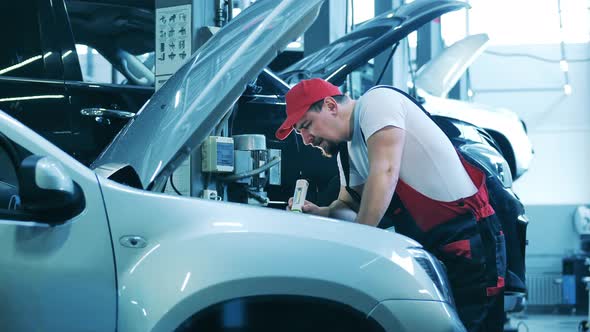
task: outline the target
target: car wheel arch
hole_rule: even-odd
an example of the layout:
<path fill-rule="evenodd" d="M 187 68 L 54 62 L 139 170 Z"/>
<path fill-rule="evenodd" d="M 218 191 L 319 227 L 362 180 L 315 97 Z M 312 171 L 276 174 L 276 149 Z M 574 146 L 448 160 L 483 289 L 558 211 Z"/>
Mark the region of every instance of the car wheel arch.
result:
<path fill-rule="evenodd" d="M 176 332 L 209 331 L 223 331 L 228 328 L 241 328 L 245 327 L 255 330 L 259 328 L 275 328 L 280 325 L 280 331 L 292 331 L 311 330 L 323 331 L 335 329 L 341 331 L 385 331 L 373 318 L 360 311 L 343 303 L 323 298 L 301 295 L 289 295 L 275 294 L 268 295 L 240 297 L 214 304 L 192 315 L 176 328 Z"/>
<path fill-rule="evenodd" d="M 249 320 L 259 324 L 271 312 L 282 321 L 290 321 L 294 323 L 298 320 L 320 321 L 327 317 L 335 319 L 344 313 L 351 319 L 342 321 L 351 326 L 362 327 L 354 330 L 373 331 L 382 331 L 377 323 L 373 318 L 367 319 L 372 309 L 378 305 L 379 301 L 358 290 L 323 280 L 275 277 L 236 280 L 221 283 L 193 292 L 182 299 L 169 309 L 155 322 L 151 331 L 207 331 L 216 330 L 210 326 L 217 326 L 221 332 L 220 321 L 225 313 L 230 312 L 241 306 L 243 312 L 250 313 Z M 293 309 L 298 314 L 293 317 L 288 315 Z M 298 331 L 307 329 L 297 328 Z"/>

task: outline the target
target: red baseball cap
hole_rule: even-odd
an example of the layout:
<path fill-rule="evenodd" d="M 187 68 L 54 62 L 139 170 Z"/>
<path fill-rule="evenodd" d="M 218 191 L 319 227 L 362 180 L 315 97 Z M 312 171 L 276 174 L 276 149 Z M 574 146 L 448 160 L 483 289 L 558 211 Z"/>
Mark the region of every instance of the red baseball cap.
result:
<path fill-rule="evenodd" d="M 337 87 L 321 78 L 315 78 L 307 80 L 303 80 L 289 90 L 286 95 L 286 110 L 287 118 L 276 132 L 275 135 L 279 140 L 283 140 L 290 134 L 293 129 L 293 127 L 303 116 L 309 109 L 311 105 L 329 96 L 343 95 Z"/>

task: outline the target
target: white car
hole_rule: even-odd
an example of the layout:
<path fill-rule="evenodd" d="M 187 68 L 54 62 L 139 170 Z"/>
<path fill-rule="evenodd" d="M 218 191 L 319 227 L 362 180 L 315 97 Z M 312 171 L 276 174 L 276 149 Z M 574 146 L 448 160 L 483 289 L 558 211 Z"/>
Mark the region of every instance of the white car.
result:
<path fill-rule="evenodd" d="M 146 104 L 89 169 L 22 124 L 0 111 L 0 294 L 0 331 L 215 331 L 219 330 L 254 331 L 266 330 L 295 331 L 464 331 L 455 311 L 445 274 L 437 260 L 412 240 L 392 232 L 336 220 L 240 204 L 160 194 L 166 179 L 190 152 L 197 148 L 229 111 L 249 80 L 256 76 L 288 42 L 301 34 L 316 19 L 322 0 L 268 0 L 254 3 L 204 45 Z"/>
<path fill-rule="evenodd" d="M 525 124 L 516 113 L 508 109 L 446 98 L 448 93 L 463 75 L 467 69 L 483 52 L 488 45 L 489 39 L 486 34 L 477 34 L 466 37 L 445 49 L 437 56 L 421 67 L 416 74 L 415 85 L 417 89 L 417 93 L 424 101 L 424 107 L 433 114 L 462 120 L 484 129 L 493 137 L 510 167 L 513 180 L 517 179 L 528 170 L 534 154 L 532 145 L 528 136 Z"/>

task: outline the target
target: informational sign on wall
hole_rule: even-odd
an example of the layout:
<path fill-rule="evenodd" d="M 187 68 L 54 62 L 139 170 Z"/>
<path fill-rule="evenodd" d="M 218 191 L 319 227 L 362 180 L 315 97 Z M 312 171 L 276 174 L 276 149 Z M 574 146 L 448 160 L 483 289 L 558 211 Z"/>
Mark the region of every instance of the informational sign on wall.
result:
<path fill-rule="evenodd" d="M 190 56 L 192 51 L 192 34 L 191 25 L 192 19 L 191 14 L 192 5 L 181 5 L 171 7 L 157 8 L 155 17 L 156 21 L 155 56 L 156 54 L 156 90 L 160 88 L 170 76 L 180 68 Z"/>

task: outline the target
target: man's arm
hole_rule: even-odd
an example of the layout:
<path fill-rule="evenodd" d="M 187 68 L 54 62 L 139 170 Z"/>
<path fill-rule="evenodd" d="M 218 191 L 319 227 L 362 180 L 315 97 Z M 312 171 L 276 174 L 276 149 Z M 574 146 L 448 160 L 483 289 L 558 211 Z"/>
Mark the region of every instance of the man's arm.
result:
<path fill-rule="evenodd" d="M 332 218 L 351 221 L 355 221 L 359 207 L 359 203 L 355 201 L 347 191 L 345 186 L 341 186 L 338 198 L 328 206 L 329 212 L 328 216 Z M 362 194 L 363 185 L 351 187 L 360 195 Z"/>
<path fill-rule="evenodd" d="M 393 196 L 398 181 L 405 138 L 405 130 L 395 127 L 389 126 L 379 130 L 370 136 L 367 142 L 369 162 L 369 173 L 367 181 L 364 186 L 362 199 L 356 221 L 360 223 L 376 227 L 384 215 L 387 208 Z"/>
<path fill-rule="evenodd" d="M 344 186 L 341 186 L 339 193 L 338 198 L 328 206 L 320 207 L 306 200 L 302 208 L 302 212 L 316 215 L 338 219 L 352 221 L 356 220 L 356 213 L 359 209 L 359 205 L 350 195 Z M 351 188 L 361 195 L 363 190 L 363 185 L 358 185 Z M 289 210 L 292 204 L 292 197 L 289 201 Z"/>

